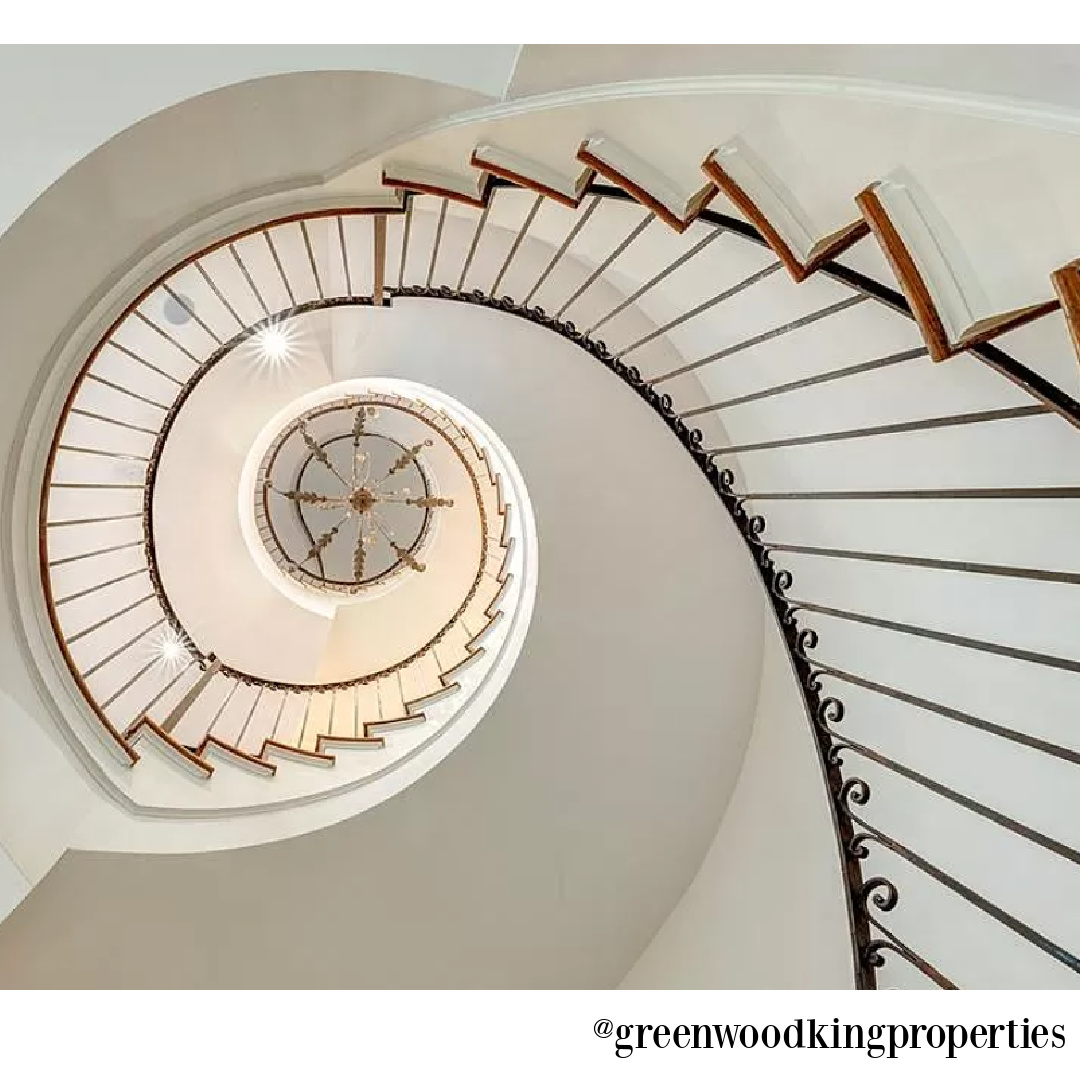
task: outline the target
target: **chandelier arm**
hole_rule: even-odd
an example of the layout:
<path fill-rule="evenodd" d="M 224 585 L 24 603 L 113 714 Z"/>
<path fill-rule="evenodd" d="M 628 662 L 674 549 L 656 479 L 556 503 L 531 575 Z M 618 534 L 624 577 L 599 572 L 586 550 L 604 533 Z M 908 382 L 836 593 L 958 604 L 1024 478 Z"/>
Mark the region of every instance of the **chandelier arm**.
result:
<path fill-rule="evenodd" d="M 432 440 L 428 439 L 403 451 L 401 455 L 392 465 L 387 474 L 387 478 L 397 472 L 411 464 L 415 464 L 424 447 L 433 445 Z"/>
<path fill-rule="evenodd" d="M 320 556 L 322 552 L 333 540 L 337 535 L 341 528 L 351 516 L 351 511 L 343 516 L 337 523 L 319 537 L 314 546 L 300 565 L 306 563 L 312 559 Z"/>
<path fill-rule="evenodd" d="M 358 481 L 358 465 L 360 450 L 360 440 L 364 432 L 364 411 L 361 405 L 357 410 L 352 432 L 352 438 L 353 450 L 351 468 L 351 485 L 354 490 L 357 485 Z"/>
<path fill-rule="evenodd" d="M 371 513 L 376 526 L 404 564 L 415 571 L 422 572 L 426 569 L 425 564 L 421 563 L 413 556 L 411 552 L 397 544 L 377 513 L 372 509 Z"/>
<path fill-rule="evenodd" d="M 350 484 L 336 468 L 323 447 L 314 438 L 308 430 L 305 424 L 302 420 L 298 426 L 300 434 L 308 449 L 316 460 L 337 477 L 344 487 L 351 488 Z"/>
<path fill-rule="evenodd" d="M 364 543 L 364 535 L 363 520 L 361 516 L 358 530 L 357 541 L 353 556 L 353 574 L 355 582 L 358 583 L 363 579 L 365 558 L 366 554 Z"/>
<path fill-rule="evenodd" d="M 319 493 L 304 491 L 297 489 L 290 491 L 272 487 L 271 490 L 295 503 L 323 507 L 345 507 L 349 505 L 349 500 L 347 496 L 330 496 Z"/>

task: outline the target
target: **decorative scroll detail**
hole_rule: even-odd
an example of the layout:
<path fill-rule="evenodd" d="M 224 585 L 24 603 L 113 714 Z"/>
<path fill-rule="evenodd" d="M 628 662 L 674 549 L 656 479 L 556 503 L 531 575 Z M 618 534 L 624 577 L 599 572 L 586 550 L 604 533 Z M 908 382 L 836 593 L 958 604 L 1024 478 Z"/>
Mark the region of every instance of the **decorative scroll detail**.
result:
<path fill-rule="evenodd" d="M 892 883 L 882 876 L 875 876 L 866 880 L 862 886 L 859 894 L 861 902 L 864 908 L 871 902 L 879 909 L 884 912 L 890 911 L 895 907 L 898 900 L 898 890 Z"/>

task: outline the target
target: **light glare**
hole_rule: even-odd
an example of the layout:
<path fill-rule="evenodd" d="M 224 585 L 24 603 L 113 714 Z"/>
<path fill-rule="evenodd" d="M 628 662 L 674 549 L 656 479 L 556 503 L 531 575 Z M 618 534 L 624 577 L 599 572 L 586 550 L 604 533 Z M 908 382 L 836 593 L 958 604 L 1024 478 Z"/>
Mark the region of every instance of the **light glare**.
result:
<path fill-rule="evenodd" d="M 262 358 L 276 362 L 281 362 L 288 357 L 290 350 L 290 343 L 287 335 L 280 327 L 268 327 L 259 333 L 259 350 Z"/>
<path fill-rule="evenodd" d="M 170 628 L 166 630 L 152 642 L 152 650 L 158 661 L 168 672 L 173 673 L 177 672 L 189 658 L 186 644 L 183 638 Z"/>

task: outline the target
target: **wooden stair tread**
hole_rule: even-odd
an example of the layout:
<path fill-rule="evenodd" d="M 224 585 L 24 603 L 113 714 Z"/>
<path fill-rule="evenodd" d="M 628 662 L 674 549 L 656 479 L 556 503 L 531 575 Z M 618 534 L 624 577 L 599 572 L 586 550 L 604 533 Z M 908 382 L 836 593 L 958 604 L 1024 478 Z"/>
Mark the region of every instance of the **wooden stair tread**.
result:
<path fill-rule="evenodd" d="M 1051 280 L 1060 303 L 1075 351 L 1080 360 L 1080 258 L 1067 264 L 1051 274 Z"/>
<path fill-rule="evenodd" d="M 598 140 L 586 139 L 580 144 L 576 155 L 578 160 L 629 194 L 638 202 L 676 232 L 682 233 L 688 228 L 720 190 L 711 181 L 688 198 L 681 217 L 657 194 L 648 190 L 646 186 L 595 153 Z"/>
<path fill-rule="evenodd" d="M 871 227 L 861 218 L 830 233 L 813 244 L 804 260 L 800 258 L 750 193 L 719 163 L 715 149 L 702 164 L 703 171 L 758 230 L 795 282 L 801 282 L 823 265 L 869 234 Z"/>
<path fill-rule="evenodd" d="M 470 165 L 486 173 L 501 177 L 520 187 L 531 190 L 571 209 L 576 209 L 586 193 L 595 175 L 595 170 L 588 167 L 581 171 L 569 191 L 556 187 L 550 178 L 545 179 L 546 169 L 517 155 L 512 155 L 519 160 L 512 163 L 510 154 L 488 145 L 481 145 L 474 148 L 470 157 Z"/>
<path fill-rule="evenodd" d="M 409 727 L 423 723 L 426 719 L 426 715 L 421 712 L 410 714 L 403 711 L 399 716 L 372 722 L 365 725 L 364 732 L 365 737 L 372 737 L 371 732 L 389 732 L 402 728 Z"/>
<path fill-rule="evenodd" d="M 1015 309 L 1011 311 L 980 319 L 964 331 L 957 343 L 962 349 L 984 342 L 1002 334 L 1020 327 L 1060 308 L 1060 300 L 1054 299 Z"/>

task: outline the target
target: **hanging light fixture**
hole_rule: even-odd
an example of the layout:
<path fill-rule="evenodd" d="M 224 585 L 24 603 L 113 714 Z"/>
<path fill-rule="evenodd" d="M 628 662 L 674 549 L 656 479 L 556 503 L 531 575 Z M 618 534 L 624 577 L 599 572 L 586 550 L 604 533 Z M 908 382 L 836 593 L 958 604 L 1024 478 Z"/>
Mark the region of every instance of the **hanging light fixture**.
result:
<path fill-rule="evenodd" d="M 332 547 L 351 542 L 350 580 L 334 579 L 334 586 L 359 586 L 402 565 L 417 573 L 427 569 L 414 553 L 421 531 L 415 527 L 403 528 L 408 535 L 398 535 L 403 526 L 388 513 L 392 507 L 411 507 L 424 511 L 426 516 L 453 505 L 453 499 L 430 494 L 421 455 L 434 444 L 430 438 L 406 446 L 369 427 L 379 419 L 379 407 L 350 399 L 346 405 L 355 410 L 348 433 L 321 441 L 312 434 L 306 419 L 300 419 L 293 428 L 307 451 L 305 463 L 298 472 L 298 482 L 292 487 L 277 487 L 267 475 L 267 489 L 293 504 L 312 543 L 306 553 L 297 552 L 290 561 L 309 578 L 328 578 L 323 564 Z M 328 526 L 311 531 L 302 511 L 306 508 L 338 512 L 339 516 Z M 391 553 L 389 566 L 376 573 L 369 569 L 372 552 L 382 540 Z M 351 442 L 347 465 L 339 452 L 332 457 L 326 447 L 345 438 Z M 378 467 L 368 442 L 380 441 L 384 463 Z M 311 483 L 318 479 L 322 492 L 300 485 L 300 477 Z M 396 448 L 397 454 L 386 464 L 386 445 Z M 416 476 L 423 490 L 416 490 L 408 480 Z"/>

